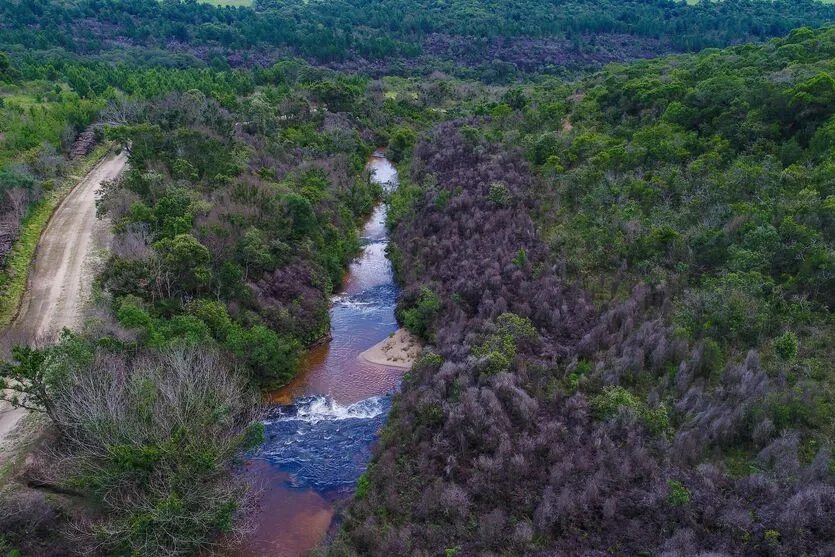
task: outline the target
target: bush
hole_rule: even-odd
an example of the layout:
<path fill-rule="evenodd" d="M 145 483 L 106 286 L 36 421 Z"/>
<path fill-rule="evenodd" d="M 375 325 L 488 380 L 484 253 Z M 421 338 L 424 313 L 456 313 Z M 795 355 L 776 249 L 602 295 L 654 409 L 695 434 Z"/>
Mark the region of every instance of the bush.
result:
<path fill-rule="evenodd" d="M 392 133 L 388 149 L 388 155 L 391 160 L 396 163 L 401 161 L 411 149 L 415 143 L 416 137 L 415 132 L 408 128 L 399 128 Z"/>
<path fill-rule="evenodd" d="M 781 359 L 791 362 L 796 358 L 798 350 L 798 340 L 796 334 L 788 330 L 774 341 L 774 345 L 775 351 Z"/>
<path fill-rule="evenodd" d="M 508 363 L 514 359 L 518 351 L 518 347 L 521 342 L 534 340 L 538 337 L 538 333 L 530 320 L 512 313 L 503 313 L 496 318 L 494 332 L 488 335 L 484 343 L 473 347 L 473 354 L 479 357 L 489 356 L 496 360 L 494 354 L 502 356 Z"/>
<path fill-rule="evenodd" d="M 717 279 L 707 279 L 703 288 L 691 290 L 686 293 L 681 307 L 676 317 L 680 324 L 696 338 L 710 337 L 720 343 L 729 344 L 740 342 L 747 346 L 755 345 L 772 324 L 772 307 L 769 292 L 773 285 L 773 281 L 757 272 L 731 273 Z"/>
<path fill-rule="evenodd" d="M 481 361 L 479 366 L 479 370 L 482 374 L 489 375 L 494 375 L 508 370 L 510 366 L 510 362 L 506 356 L 502 353 L 497 351 L 491 351 L 484 356 Z"/>
<path fill-rule="evenodd" d="M 599 419 L 609 419 L 617 417 L 624 408 L 632 411 L 649 430 L 657 433 L 669 428 L 669 419 L 665 405 L 661 405 L 653 410 L 627 390 L 619 386 L 606 386 L 601 393 L 590 400 L 590 406 L 594 415 Z"/>
<path fill-rule="evenodd" d="M 256 421 L 257 394 L 251 392 L 237 372 L 228 368 L 216 353 L 200 349 L 182 349 L 143 354 L 131 361 L 112 354 L 99 352 L 94 365 L 80 365 L 71 371 L 72 380 L 64 382 L 54 394 L 55 417 L 65 435 L 60 456 L 61 482 L 83 491 L 96 501 L 102 512 L 88 529 L 110 553 L 141 555 L 187 555 L 200 551 L 216 533 L 234 531 L 234 517 L 248 502 L 248 486 L 235 479 L 229 469 L 241 454 L 262 442 L 263 426 Z"/>
<path fill-rule="evenodd" d="M 362 500 L 366 498 L 368 494 L 371 484 L 368 475 L 370 471 L 366 471 L 358 479 L 355 491 L 354 496 L 357 500 Z"/>
<path fill-rule="evenodd" d="M 441 309 L 441 302 L 439 297 L 431 288 L 423 286 L 420 290 L 415 304 L 410 308 L 401 311 L 400 319 L 405 327 L 410 331 L 425 341 L 431 341 L 431 330 L 435 320 Z"/>
<path fill-rule="evenodd" d="M 498 207 L 506 207 L 510 205 L 512 201 L 512 194 L 505 184 L 497 182 L 495 182 L 490 185 L 488 196 L 488 200 L 494 205 Z"/>
<path fill-rule="evenodd" d="M 680 482 L 676 480 L 667 480 L 668 490 L 668 501 L 671 506 L 678 507 L 688 504 L 690 501 L 690 491 Z"/>
<path fill-rule="evenodd" d="M 248 330 L 236 325 L 229 329 L 225 345 L 227 349 L 256 374 L 259 380 L 264 384 L 278 385 L 288 381 L 296 371 L 301 351 L 301 347 L 297 341 L 289 337 L 280 336 L 272 330 L 262 325 L 257 325 Z"/>

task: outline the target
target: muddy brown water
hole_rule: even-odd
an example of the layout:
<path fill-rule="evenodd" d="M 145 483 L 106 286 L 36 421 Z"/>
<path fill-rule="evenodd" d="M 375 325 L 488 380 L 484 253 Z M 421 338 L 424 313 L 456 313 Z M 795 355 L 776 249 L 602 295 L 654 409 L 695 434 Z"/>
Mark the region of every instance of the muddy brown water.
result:
<path fill-rule="evenodd" d="M 390 396 L 402 377 L 403 370 L 369 363 L 358 359 L 359 355 L 397 330 L 394 309 L 397 292 L 390 263 L 386 256 L 387 234 L 385 224 L 386 206 L 380 204 L 362 229 L 363 250 L 351 264 L 341 291 L 333 298 L 330 312 L 332 340 L 310 351 L 304 359 L 303 370 L 288 386 L 270 395 L 271 408 L 265 421 L 267 440 L 263 449 L 247 462 L 247 471 L 264 491 L 255 520 L 255 530 L 227 554 L 236 557 L 289 557 L 303 554 L 322 542 L 333 520 L 335 503 L 350 496 L 358 478 L 367 465 L 373 444 L 390 408 Z M 378 152 L 367 162 L 372 178 L 389 191 L 398 185 L 398 177 L 394 166 Z"/>

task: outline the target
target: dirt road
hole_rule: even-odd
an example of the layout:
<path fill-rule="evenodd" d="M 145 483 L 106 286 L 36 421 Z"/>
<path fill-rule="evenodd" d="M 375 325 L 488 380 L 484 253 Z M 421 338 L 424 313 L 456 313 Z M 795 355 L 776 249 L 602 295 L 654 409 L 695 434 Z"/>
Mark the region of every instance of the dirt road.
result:
<path fill-rule="evenodd" d="M 116 178 L 127 164 L 127 156 L 124 152 L 119 155 L 110 155 L 97 164 L 68 195 L 54 213 L 40 240 L 30 274 L 27 290 L 23 298 L 18 316 L 7 334 L 7 338 L 14 342 L 31 342 L 52 338 L 65 327 L 72 328 L 80 324 L 85 303 L 89 299 L 93 274 L 92 262 L 98 250 L 107 247 L 110 235 L 108 224 L 97 219 L 95 205 L 96 193 L 102 182 Z M 8 437 L 25 414 L 24 410 L 11 408 L 6 402 L 0 402 L 0 458 Z"/>

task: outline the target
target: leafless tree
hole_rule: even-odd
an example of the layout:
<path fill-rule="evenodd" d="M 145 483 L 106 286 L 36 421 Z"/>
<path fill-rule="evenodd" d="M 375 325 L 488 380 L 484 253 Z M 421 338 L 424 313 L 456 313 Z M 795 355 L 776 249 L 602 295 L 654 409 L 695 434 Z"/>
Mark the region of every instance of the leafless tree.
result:
<path fill-rule="evenodd" d="M 248 445 L 248 428 L 260 418 L 258 398 L 238 372 L 231 368 L 215 351 L 179 348 L 141 355 L 131 360 L 120 354 L 97 352 L 91 365 L 76 366 L 54 392 L 54 417 L 62 432 L 62 443 L 51 452 L 50 460 L 59 464 L 50 467 L 43 481 L 53 485 L 84 485 L 83 491 L 98 500 L 106 512 L 76 525 L 79 540 L 98 540 L 104 553 L 127 545 L 133 554 L 170 556 L 191 554 L 207 544 L 218 525 L 218 517 L 228 512 L 244 513 L 254 501 L 249 485 L 230 471 L 233 462 Z M 137 517 L 153 515 L 157 518 L 137 530 Z"/>

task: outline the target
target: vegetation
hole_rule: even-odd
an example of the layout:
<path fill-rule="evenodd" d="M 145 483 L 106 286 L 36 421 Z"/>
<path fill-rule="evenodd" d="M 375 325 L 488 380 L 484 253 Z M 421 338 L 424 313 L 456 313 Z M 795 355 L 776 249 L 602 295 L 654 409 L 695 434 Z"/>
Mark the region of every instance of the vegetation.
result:
<path fill-rule="evenodd" d="M 201 0 L 207 3 L 217 6 L 252 6 L 254 0 Z"/>
<path fill-rule="evenodd" d="M 246 379 L 211 351 L 181 348 L 133 356 L 97 347 L 65 333 L 61 343 L 41 349 L 18 348 L 2 372 L 26 393 L 18 402 L 28 408 L 45 410 L 62 435 L 62 442 L 33 473 L 36 485 L 86 496 L 100 508 L 94 520 L 74 526 L 89 535 L 81 541 L 106 554 L 157 555 L 188 555 L 205 546 L 210 534 L 235 531 L 235 517 L 246 507 L 249 496 L 248 486 L 230 474 L 230 468 L 244 452 L 262 443 L 263 426 L 257 421 L 255 393 L 246 386 Z M 20 516 L 0 516 L 7 543 L 36 547 L 37 540 L 26 539 L 31 522 Z M 26 505 L 31 492 L 9 493 L 3 505 Z M 53 524 L 53 535 L 73 536 L 70 529 Z"/>
<path fill-rule="evenodd" d="M 0 494 L 3 507 L 17 510 L 2 517 L 2 549 L 47 554 L 74 544 L 93 554 L 194 555 L 223 534 L 236 536 L 252 497 L 247 481 L 235 472 L 241 456 L 260 442 L 252 423 L 257 417 L 257 386 L 278 385 L 292 378 L 304 347 L 328 335 L 328 299 L 359 245 L 355 226 L 370 212 L 382 192 L 369 181 L 363 167 L 379 134 L 371 130 L 364 78 L 339 75 L 288 61 L 267 70 L 218 73 L 207 70 L 145 70 L 82 60 L 46 65 L 14 60 L 12 90 L 31 94 L 31 115 L 47 114 L 51 105 L 37 106 L 42 91 L 53 91 L 70 106 L 37 132 L 25 111 L 10 101 L 5 171 L 13 192 L 24 187 L 40 192 L 23 210 L 22 229 L 11 223 L 8 230 L 20 235 L 9 258 L 4 305 L 13 313 L 40 230 L 82 164 L 73 162 L 80 138 L 92 138 L 93 144 L 106 136 L 129 153 L 130 168 L 120 179 L 104 185 L 98 208 L 115 226 L 112 254 L 98 280 L 98 306 L 82 337 L 69 337 L 53 347 L 17 347 L 0 375 L 8 379 L 10 402 L 48 415 L 56 437 L 53 451 L 43 445 L 21 471 L 15 466 Z M 78 106 L 91 108 L 81 127 L 72 124 L 70 116 Z M 18 136 L 38 146 L 27 154 L 29 142 L 11 147 Z M 60 170 L 47 176 L 44 160 Z"/>
<path fill-rule="evenodd" d="M 27 286 L 28 271 L 36 250 L 38 242 L 52 214 L 74 184 L 66 182 L 44 194 L 27 208 L 18 229 L 10 228 L 10 237 L 18 236 L 15 243 L 8 246 L 10 250 L 3 259 L 4 271 L 0 276 L 0 327 L 8 327 L 14 319 Z M 107 151 L 106 147 L 98 147 L 83 161 L 74 165 L 74 169 L 84 175 Z M 16 194 L 11 189 L 7 194 L 8 198 L 14 199 Z M 11 218 L 16 219 L 18 215 L 12 214 Z M 8 226 L 14 226 L 13 220 Z"/>
<path fill-rule="evenodd" d="M 114 183 L 105 185 L 99 209 L 110 217 L 116 232 L 112 257 L 101 276 L 100 306 L 84 337 L 69 337 L 53 347 L 17 347 L 0 375 L 8 379 L 8 399 L 16 405 L 47 414 L 58 437 L 52 452 L 47 445 L 36 451 L 22 478 L 17 467 L 3 482 L 0 548 L 44 555 L 74 544 L 85 551 L 109 554 L 166 555 L 194 554 L 222 534 L 238 534 L 252 495 L 246 481 L 233 472 L 242 454 L 258 444 L 256 385 L 285 382 L 294 374 L 300 350 L 328 333 L 327 300 L 358 245 L 356 225 L 372 208 L 381 193 L 363 174 L 373 135 L 362 122 L 365 79 L 341 76 L 290 63 L 267 72 L 218 74 L 204 70 L 140 70 L 79 61 L 47 66 L 15 62 L 7 68 L 15 76 L 4 99 L 3 171 L 9 210 L 18 221 L 9 221 L 10 246 L 3 302 L 10 319 L 26 282 L 27 268 L 43 226 L 90 156 L 75 157 L 108 134 L 120 148 L 129 150 L 130 170 Z M 352 116 L 329 111 L 328 106 L 354 111 Z M 79 121 L 72 114 L 89 109 Z"/>
<path fill-rule="evenodd" d="M 393 237 L 404 308 L 420 308 L 430 287 L 439 307 L 431 321 L 403 320 L 433 340 L 440 358 L 422 359 L 410 373 L 363 484 L 363 497 L 353 502 L 338 540 L 324 553 L 343 554 L 462 553 L 801 554 L 832 546 L 829 509 L 833 500 L 832 428 L 835 244 L 832 142 L 835 28 L 815 30 L 803 28 L 773 42 L 607 68 L 574 84 L 547 80 L 513 94 L 515 107 L 499 99 L 473 105 L 474 117 L 441 124 L 420 137 L 409 166 L 408 182 L 393 200 Z"/>
<path fill-rule="evenodd" d="M 98 208 L 116 224 L 117 235 L 111 259 L 101 278 L 120 323 L 133 331 L 139 343 L 160 348 L 183 341 L 213 344 L 237 356 L 263 384 L 281 384 L 293 377 L 301 350 L 328 335 L 328 297 L 340 283 L 344 267 L 358 249 L 357 223 L 370 212 L 380 192 L 364 175 L 364 164 L 372 149 L 364 139 L 369 133 L 356 119 L 327 111 L 321 102 L 326 88 L 328 104 L 352 109 L 364 82 L 359 79 L 340 78 L 298 81 L 292 88 L 266 86 L 227 108 L 196 90 L 122 108 L 132 115 L 108 132 L 129 148 L 130 169 L 121 180 L 109 185 Z"/>
<path fill-rule="evenodd" d="M 520 71 L 563 72 L 567 69 L 685 50 L 691 51 L 783 35 L 801 25 L 820 25 L 833 20 L 835 7 L 811 0 L 734 0 L 687 3 L 670 0 L 630 1 L 571 0 L 557 4 L 540 0 L 494 0 L 488 3 L 466 0 L 440 4 L 424 0 L 406 3 L 401 0 L 347 0 L 340 2 L 281 2 L 274 0 L 257 0 L 251 8 L 241 1 L 208 2 L 140 0 L 71 0 L 37 0 L 4 4 L 0 11 L 0 44 L 14 50 L 47 51 L 58 48 L 79 54 L 124 57 L 127 53 L 138 58 L 174 66 L 200 60 L 218 71 L 243 65 L 269 66 L 289 53 L 316 62 L 379 73 L 415 68 L 428 71 L 440 68 L 497 82 L 512 81 Z"/>
<path fill-rule="evenodd" d="M 14 404 L 46 413 L 55 428 L 24 469 L 0 468 L 0 553 L 60 554 L 69 545 L 89 554 L 186 555 L 204 552 L 219 534 L 238 534 L 252 495 L 236 470 L 242 456 L 261 441 L 257 390 L 291 380 L 305 348 L 328 336 L 328 302 L 359 245 L 356 228 L 383 195 L 363 170 L 369 154 L 381 144 L 401 170 L 401 186 L 389 196 L 390 256 L 400 284 L 397 319 L 429 345 L 409 374 L 335 540 L 320 553 L 340 555 L 625 554 L 811 554 L 835 548 L 835 465 L 832 460 L 835 341 L 835 27 L 807 28 L 833 21 L 835 7 L 812 1 L 628 2 L 463 1 L 221 2 L 134 0 L 34 0 L 0 5 L 0 57 L 0 324 L 12 316 L 38 236 L 53 208 L 104 138 L 129 152 L 130 169 L 103 189 L 97 211 L 112 222 L 115 236 L 109 259 L 98 277 L 96 319 L 49 347 L 16 347 L 0 372 Z M 637 58 L 726 46 L 645 61 Z"/>
<path fill-rule="evenodd" d="M 77 178 L 70 175 L 85 172 L 105 152 L 101 149 L 96 150 L 97 138 L 92 131 L 83 133 L 103 104 L 100 99 L 83 99 L 61 82 L 23 81 L 20 72 L 4 53 L 0 53 L 0 174 L 0 284 L 0 326 L 8 326 L 15 314 L 26 284 L 28 268 L 41 233 L 55 208 Z"/>

